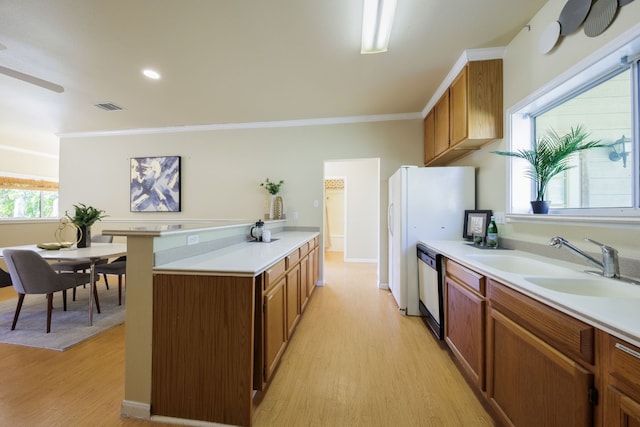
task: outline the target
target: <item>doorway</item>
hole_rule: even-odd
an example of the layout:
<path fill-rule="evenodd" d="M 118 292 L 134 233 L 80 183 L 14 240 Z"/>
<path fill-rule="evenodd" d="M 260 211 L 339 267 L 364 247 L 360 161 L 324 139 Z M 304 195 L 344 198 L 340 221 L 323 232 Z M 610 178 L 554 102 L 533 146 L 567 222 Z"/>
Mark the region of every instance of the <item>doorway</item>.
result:
<path fill-rule="evenodd" d="M 367 158 L 365 159 L 346 159 L 325 161 L 324 168 L 324 198 L 323 225 L 324 251 L 333 258 L 340 257 L 346 262 L 375 263 L 379 266 L 380 228 L 380 158 Z"/>

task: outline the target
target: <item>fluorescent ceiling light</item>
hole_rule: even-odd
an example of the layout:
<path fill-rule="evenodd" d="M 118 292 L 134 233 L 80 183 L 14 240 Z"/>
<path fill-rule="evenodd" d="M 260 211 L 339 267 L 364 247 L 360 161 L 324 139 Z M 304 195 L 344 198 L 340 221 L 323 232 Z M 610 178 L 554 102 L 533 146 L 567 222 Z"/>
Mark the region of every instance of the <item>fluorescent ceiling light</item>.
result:
<path fill-rule="evenodd" d="M 141 72 L 145 75 L 145 76 L 151 79 L 157 80 L 161 78 L 160 74 L 156 71 L 151 69 L 146 69 Z"/>
<path fill-rule="evenodd" d="M 397 0 L 364 0 L 363 17 L 362 36 L 361 53 L 364 54 L 387 52 L 396 6 Z"/>

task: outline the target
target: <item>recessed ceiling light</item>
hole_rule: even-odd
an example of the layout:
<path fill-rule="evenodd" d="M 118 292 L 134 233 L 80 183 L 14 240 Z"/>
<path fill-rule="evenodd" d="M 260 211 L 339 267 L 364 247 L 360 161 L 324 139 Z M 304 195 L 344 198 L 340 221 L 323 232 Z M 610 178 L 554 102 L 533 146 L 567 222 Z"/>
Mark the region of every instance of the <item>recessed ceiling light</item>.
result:
<path fill-rule="evenodd" d="M 144 69 L 142 72 L 145 76 L 151 79 L 157 80 L 161 78 L 160 74 L 156 71 L 151 69 Z"/>

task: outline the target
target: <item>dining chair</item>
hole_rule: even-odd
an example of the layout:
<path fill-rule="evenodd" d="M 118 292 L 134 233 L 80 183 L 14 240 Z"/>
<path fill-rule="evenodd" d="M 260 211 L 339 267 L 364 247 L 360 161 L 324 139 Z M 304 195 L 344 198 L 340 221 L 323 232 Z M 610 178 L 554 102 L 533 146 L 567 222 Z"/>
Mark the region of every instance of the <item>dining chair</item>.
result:
<path fill-rule="evenodd" d="M 11 278 L 9 273 L 0 268 L 0 287 L 4 287 L 11 286 L 12 284 Z"/>
<path fill-rule="evenodd" d="M 15 330 L 17 322 L 26 294 L 47 294 L 47 311 L 46 332 L 49 333 L 51 329 L 51 317 L 53 305 L 53 294 L 58 291 L 63 291 L 63 310 L 66 311 L 67 305 L 66 290 L 90 282 L 90 273 L 57 273 L 51 268 L 50 264 L 37 253 L 29 250 L 5 249 L 2 254 L 8 267 L 14 288 L 19 296 L 11 330 Z M 93 296 L 98 296 L 96 291 Z"/>
<path fill-rule="evenodd" d="M 86 273 L 90 269 L 91 261 L 87 258 L 78 258 L 80 259 L 65 261 L 61 261 L 50 264 L 53 269 L 58 272 L 71 272 L 75 273 L 80 272 Z M 113 236 L 100 235 L 92 236 L 91 241 L 97 243 L 112 243 L 113 239 Z M 73 287 L 72 296 L 72 300 L 76 301 L 76 289 Z M 96 264 L 106 263 L 108 260 L 99 260 Z M 107 284 L 107 290 L 108 288 L 108 282 Z M 99 303 L 97 303 L 98 307 Z"/>
<path fill-rule="evenodd" d="M 126 256 L 121 256 L 113 261 L 108 263 L 99 264 L 95 266 L 95 275 L 103 274 L 104 280 L 108 290 L 108 282 L 107 275 L 118 275 L 118 305 L 121 305 L 122 293 L 122 279 L 125 274 L 126 276 Z"/>
<path fill-rule="evenodd" d="M 62 261 L 50 264 L 53 269 L 57 271 L 72 272 L 86 272 L 90 267 L 90 260 L 87 258 L 80 258 L 75 260 L 69 261 Z M 112 243 L 113 239 L 113 236 L 97 235 L 92 237 L 91 241 L 97 243 Z"/>

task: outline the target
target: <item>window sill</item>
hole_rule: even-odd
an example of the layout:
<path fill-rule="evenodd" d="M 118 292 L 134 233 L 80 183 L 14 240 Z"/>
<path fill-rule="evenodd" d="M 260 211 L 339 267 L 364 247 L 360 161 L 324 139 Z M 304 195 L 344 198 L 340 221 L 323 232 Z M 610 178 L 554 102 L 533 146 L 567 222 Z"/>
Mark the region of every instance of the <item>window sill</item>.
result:
<path fill-rule="evenodd" d="M 549 214 L 505 214 L 506 221 L 510 223 L 534 223 L 555 224 L 588 225 L 596 224 L 600 226 L 615 227 L 630 225 L 640 225 L 640 217 L 634 216 L 587 216 L 571 215 Z"/>

